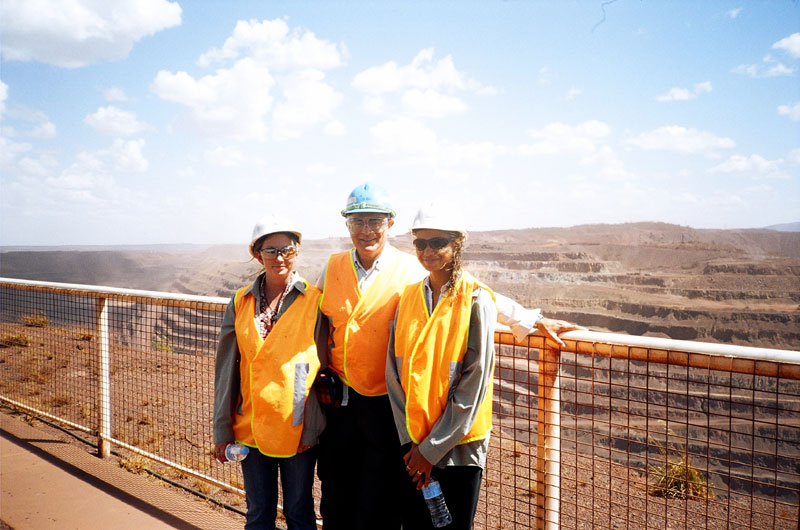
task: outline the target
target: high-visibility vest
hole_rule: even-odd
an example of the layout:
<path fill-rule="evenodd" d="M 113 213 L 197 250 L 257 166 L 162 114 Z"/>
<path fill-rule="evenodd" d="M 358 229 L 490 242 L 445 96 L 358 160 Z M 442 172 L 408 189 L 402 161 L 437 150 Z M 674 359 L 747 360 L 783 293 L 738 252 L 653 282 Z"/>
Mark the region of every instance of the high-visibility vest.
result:
<path fill-rule="evenodd" d="M 486 290 L 494 297 L 493 292 L 465 271 L 451 293 L 443 297 L 429 316 L 422 282 L 409 286 L 404 292 L 400 301 L 395 330 L 395 361 L 400 367 L 400 381 L 406 397 L 406 426 L 411 439 L 416 443 L 423 441 L 430 433 L 433 426 L 445 410 L 451 389 L 458 383 L 469 334 L 473 291 L 478 288 Z M 458 443 L 462 444 L 485 438 L 491 429 L 493 378 L 493 365 L 489 371 L 488 389 L 468 434 Z"/>
<path fill-rule="evenodd" d="M 344 382 L 362 395 L 370 396 L 385 395 L 387 391 L 385 380 L 385 366 L 389 337 L 389 324 L 394 318 L 397 305 L 401 293 L 406 286 L 419 280 L 424 274 L 424 270 L 415 258 L 403 252 L 393 252 L 386 257 L 387 261 L 363 293 L 360 288 L 351 251 L 330 255 L 325 274 L 325 283 L 320 308 L 323 314 L 330 317 L 334 329 L 330 365 L 341 377 Z"/>
<path fill-rule="evenodd" d="M 237 442 L 256 448 L 265 455 L 276 457 L 289 457 L 296 454 L 302 432 L 306 398 L 320 366 L 315 341 L 315 330 L 320 290 L 306 283 L 305 294 L 300 294 L 280 317 L 265 340 L 261 338 L 255 322 L 255 296 L 251 293 L 245 295 L 246 288 L 238 289 L 234 299 L 236 313 L 235 329 L 240 355 L 241 414 L 234 415 L 233 431 Z"/>

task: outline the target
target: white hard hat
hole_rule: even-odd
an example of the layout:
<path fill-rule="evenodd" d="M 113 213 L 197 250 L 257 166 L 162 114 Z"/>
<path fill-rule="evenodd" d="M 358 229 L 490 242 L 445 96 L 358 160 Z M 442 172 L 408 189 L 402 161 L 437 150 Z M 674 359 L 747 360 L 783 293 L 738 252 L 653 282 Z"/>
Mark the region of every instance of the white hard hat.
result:
<path fill-rule="evenodd" d="M 419 209 L 414 220 L 411 230 L 424 229 L 431 229 L 454 232 L 458 232 L 463 236 L 467 235 L 463 220 L 459 214 L 451 209 L 440 204 L 431 202 L 426 204 Z"/>
<path fill-rule="evenodd" d="M 294 223 L 276 214 L 269 214 L 258 221 L 253 228 L 251 240 L 249 247 L 251 255 L 256 256 L 253 247 L 257 241 L 265 236 L 276 233 L 289 233 L 296 236 L 299 244 L 302 238 L 302 234 L 295 227 Z"/>

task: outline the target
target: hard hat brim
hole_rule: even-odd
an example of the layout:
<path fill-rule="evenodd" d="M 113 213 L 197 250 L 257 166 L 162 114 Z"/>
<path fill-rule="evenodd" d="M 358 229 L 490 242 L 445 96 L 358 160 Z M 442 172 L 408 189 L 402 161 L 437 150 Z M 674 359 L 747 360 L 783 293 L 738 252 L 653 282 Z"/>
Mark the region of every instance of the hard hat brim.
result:
<path fill-rule="evenodd" d="M 357 213 L 377 213 L 388 214 L 391 219 L 395 216 L 395 211 L 384 207 L 368 205 L 369 206 L 357 206 L 350 208 L 346 208 L 341 211 L 341 215 L 345 217 L 350 214 Z"/>

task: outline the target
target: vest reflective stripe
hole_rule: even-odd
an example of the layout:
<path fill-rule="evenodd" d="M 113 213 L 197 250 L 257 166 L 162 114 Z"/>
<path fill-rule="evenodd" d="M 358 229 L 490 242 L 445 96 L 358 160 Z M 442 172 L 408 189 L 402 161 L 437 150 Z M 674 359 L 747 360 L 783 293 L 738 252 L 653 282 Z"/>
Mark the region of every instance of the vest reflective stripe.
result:
<path fill-rule="evenodd" d="M 342 378 L 346 384 L 362 395 L 373 396 L 386 394 L 385 367 L 389 336 L 389 322 L 393 319 L 402 290 L 408 285 L 419 280 L 424 272 L 415 258 L 402 252 L 393 252 L 363 293 L 360 289 L 351 250 L 330 256 L 326 269 L 324 290 L 320 310 L 330 318 L 334 329 L 330 365 Z"/>
<path fill-rule="evenodd" d="M 234 301 L 236 310 L 235 329 L 240 354 L 241 414 L 235 414 L 233 428 L 236 440 L 246 445 L 257 448 L 265 455 L 277 457 L 290 457 L 296 453 L 303 429 L 303 414 L 308 393 L 320 366 L 314 336 L 320 291 L 306 283 L 306 293 L 298 296 L 276 323 L 266 340 L 262 340 L 255 323 L 255 296 L 251 294 L 243 295 L 247 288 L 238 289 Z"/>
<path fill-rule="evenodd" d="M 494 297 L 493 292 L 465 271 L 453 291 L 441 300 L 429 317 L 424 293 L 423 282 L 409 286 L 403 293 L 399 306 L 395 334 L 395 361 L 400 369 L 400 381 L 406 397 L 406 424 L 409 435 L 415 443 L 420 443 L 429 435 L 435 423 L 445 410 L 451 389 L 459 380 L 464 356 L 467 347 L 473 291 L 478 288 L 486 290 Z M 474 423 L 460 444 L 485 438 L 491 430 L 493 376 L 490 374 L 487 392 L 476 416 Z"/>

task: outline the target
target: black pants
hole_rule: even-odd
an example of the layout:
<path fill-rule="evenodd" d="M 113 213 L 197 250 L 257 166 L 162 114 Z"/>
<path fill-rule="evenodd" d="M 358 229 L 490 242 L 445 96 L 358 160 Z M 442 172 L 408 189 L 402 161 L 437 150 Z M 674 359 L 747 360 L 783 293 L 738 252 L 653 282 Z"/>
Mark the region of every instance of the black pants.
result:
<path fill-rule="evenodd" d="M 431 474 L 440 484 L 448 508 L 453 518 L 453 522 L 444 528 L 448 530 L 471 530 L 479 498 L 482 474 L 482 468 L 475 466 L 451 466 L 441 469 L 434 467 Z M 402 522 L 404 530 L 433 530 L 430 515 L 422 494 L 406 474 L 404 482 Z"/>
<path fill-rule="evenodd" d="M 324 530 L 399 530 L 402 506 L 399 500 L 405 473 L 400 446 L 388 396 L 369 397 L 361 396 L 350 388 L 348 405 L 327 414 L 327 426 L 321 437 L 319 449 L 318 472 L 322 487 L 321 511 Z"/>

